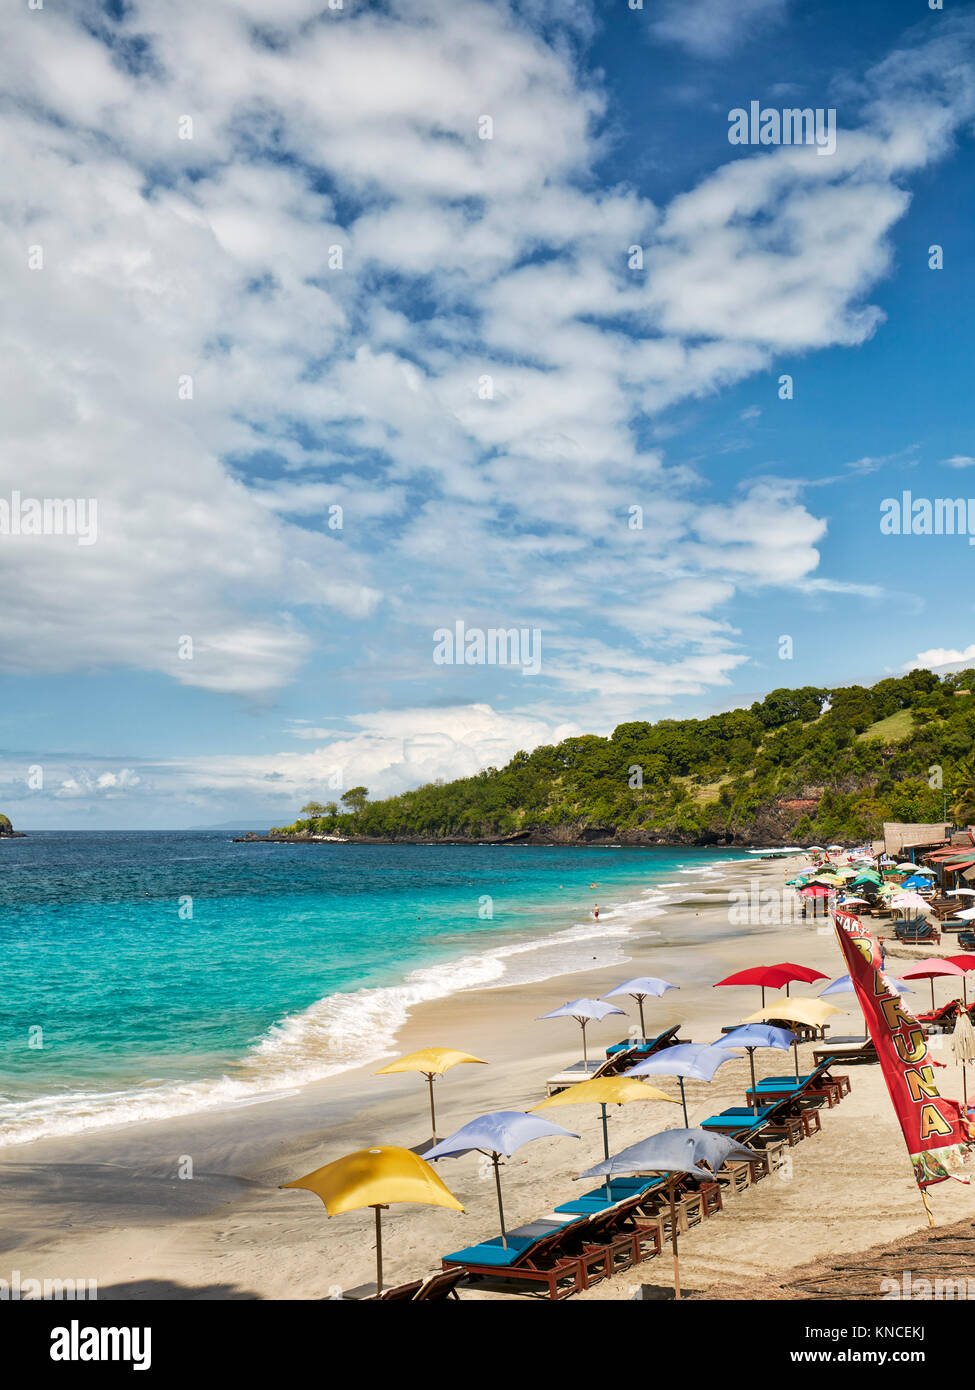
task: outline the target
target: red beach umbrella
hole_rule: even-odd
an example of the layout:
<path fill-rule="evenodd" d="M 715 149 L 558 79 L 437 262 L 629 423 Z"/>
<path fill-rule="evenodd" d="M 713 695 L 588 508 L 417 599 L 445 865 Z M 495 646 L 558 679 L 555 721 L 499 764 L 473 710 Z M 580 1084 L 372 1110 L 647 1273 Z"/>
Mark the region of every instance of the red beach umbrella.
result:
<path fill-rule="evenodd" d="M 899 972 L 900 978 L 913 979 L 929 979 L 931 991 L 931 1008 L 933 1013 L 935 1007 L 934 988 L 933 983 L 934 979 L 946 976 L 961 976 L 964 980 L 965 970 L 958 965 L 945 958 L 927 958 L 904 970 Z"/>
<path fill-rule="evenodd" d="M 808 968 L 787 963 L 761 967 L 755 967 L 738 972 L 716 983 L 714 987 L 751 985 L 760 987 L 762 992 L 762 1005 L 765 1006 L 765 989 L 780 989 L 784 986 L 787 990 L 790 983 L 797 980 L 808 982 L 829 977 L 819 972 L 812 971 Z"/>
<path fill-rule="evenodd" d="M 960 955 L 945 958 L 946 962 L 958 966 L 964 973 L 975 969 L 975 956 L 969 955 Z M 962 982 L 963 992 L 963 1001 L 967 1009 L 967 981 L 963 974 Z"/>

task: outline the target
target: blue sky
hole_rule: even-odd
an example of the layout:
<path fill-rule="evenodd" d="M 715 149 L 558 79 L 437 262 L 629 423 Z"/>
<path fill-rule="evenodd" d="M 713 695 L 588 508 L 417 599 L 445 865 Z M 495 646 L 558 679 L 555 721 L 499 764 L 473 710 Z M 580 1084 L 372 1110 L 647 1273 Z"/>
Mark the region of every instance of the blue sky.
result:
<path fill-rule="evenodd" d="M 880 534 L 883 498 L 975 495 L 969 347 L 973 307 L 975 11 L 959 0 L 933 11 L 921 0 L 653 0 L 605 3 L 303 0 L 75 4 L 4 15 L 3 198 L 4 360 L 0 497 L 96 499 L 98 536 L 0 535 L 0 807 L 26 828 L 164 826 L 289 820 L 308 795 L 328 799 L 361 782 L 377 794 L 503 762 L 517 749 L 633 719 L 698 714 L 749 702 L 774 686 L 871 681 L 913 665 L 957 665 L 973 642 L 967 537 Z M 729 112 L 750 104 L 836 110 L 837 149 L 729 144 Z M 434 632 L 456 624 L 540 633 L 542 666 L 436 664 Z M 794 378 L 794 399 L 779 399 L 781 375 Z M 928 268 L 933 244 L 944 247 L 944 269 Z"/>

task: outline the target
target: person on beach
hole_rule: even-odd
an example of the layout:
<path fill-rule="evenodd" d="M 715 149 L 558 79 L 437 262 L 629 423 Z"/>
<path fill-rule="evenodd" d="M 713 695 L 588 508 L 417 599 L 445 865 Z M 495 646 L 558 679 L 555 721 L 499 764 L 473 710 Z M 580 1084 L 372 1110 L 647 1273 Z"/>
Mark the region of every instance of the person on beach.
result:
<path fill-rule="evenodd" d="M 594 905 L 593 913 L 592 914 L 595 920 L 598 920 L 599 914 L 599 910 L 598 903 Z"/>

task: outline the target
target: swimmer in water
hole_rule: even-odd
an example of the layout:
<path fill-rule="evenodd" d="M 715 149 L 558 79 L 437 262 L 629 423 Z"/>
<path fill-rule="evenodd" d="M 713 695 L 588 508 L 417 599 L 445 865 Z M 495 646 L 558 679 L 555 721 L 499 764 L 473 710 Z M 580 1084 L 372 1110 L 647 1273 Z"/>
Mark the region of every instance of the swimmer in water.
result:
<path fill-rule="evenodd" d="M 599 913 L 599 909 L 598 904 L 595 904 L 593 912 L 594 919 L 598 921 Z"/>

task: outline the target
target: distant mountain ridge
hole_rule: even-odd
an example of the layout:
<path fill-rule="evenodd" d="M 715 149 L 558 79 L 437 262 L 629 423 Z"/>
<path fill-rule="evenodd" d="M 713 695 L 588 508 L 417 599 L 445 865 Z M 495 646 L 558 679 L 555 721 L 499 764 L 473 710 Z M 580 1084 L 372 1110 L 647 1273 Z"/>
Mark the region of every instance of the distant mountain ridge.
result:
<path fill-rule="evenodd" d="M 864 687 L 776 689 L 752 706 L 704 718 L 623 723 L 608 737 L 582 736 L 514 755 L 506 766 L 369 803 L 365 787 L 346 794 L 344 811 L 333 803 L 306 806 L 307 818 L 271 832 L 306 838 L 326 832 L 364 840 L 476 841 L 487 839 L 538 843 L 715 844 L 858 841 L 881 834 L 883 821 L 936 821 L 953 812 L 959 824 L 975 820 L 975 670 L 968 668 L 940 677 L 924 669 Z"/>

